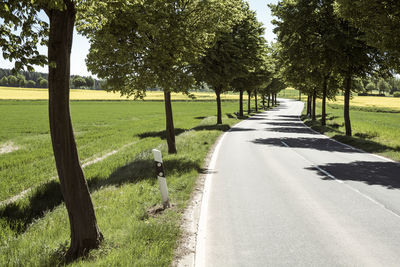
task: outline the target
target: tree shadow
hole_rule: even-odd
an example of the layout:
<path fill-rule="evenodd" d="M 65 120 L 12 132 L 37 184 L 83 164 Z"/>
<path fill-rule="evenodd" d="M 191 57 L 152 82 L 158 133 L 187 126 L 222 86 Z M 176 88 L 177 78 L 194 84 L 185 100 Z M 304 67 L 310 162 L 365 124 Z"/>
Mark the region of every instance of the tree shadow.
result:
<path fill-rule="evenodd" d="M 294 119 L 286 118 L 278 118 L 276 119 L 270 119 L 268 120 L 275 121 L 294 121 L 292 122 L 296 121 L 299 121 L 298 117 L 297 119 L 292 118 Z"/>
<path fill-rule="evenodd" d="M 284 138 L 265 138 L 267 139 L 259 138 L 252 141 L 255 144 L 263 145 L 282 146 L 286 146 L 282 142 L 286 143 L 289 147 L 298 148 L 304 148 L 313 149 L 321 151 L 335 152 L 358 153 L 362 153 L 361 151 L 353 149 L 349 147 L 339 143 L 333 141 L 327 138 L 291 138 L 288 137 Z"/>
<path fill-rule="evenodd" d="M 32 222 L 44 216 L 47 212 L 51 211 L 63 202 L 63 198 L 60 186 L 59 181 L 53 180 L 41 185 L 31 194 L 27 200 L 23 200 L 0 207 L 0 222 L 4 223 L 9 226 L 12 231 L 17 235 L 23 234 Z M 118 186 L 128 183 L 136 183 L 146 179 L 157 182 L 154 164 L 154 160 L 150 159 L 137 159 L 124 166 L 117 169 L 109 176 L 105 179 L 100 177 L 94 177 L 88 180 L 89 191 L 92 193 L 104 187 L 113 185 Z M 199 173 L 205 173 L 208 171 L 202 168 L 197 162 L 185 159 L 165 159 L 164 163 L 166 175 L 183 174 L 195 170 Z"/>
<path fill-rule="evenodd" d="M 266 118 L 264 117 L 257 116 L 253 116 L 251 117 L 250 117 L 246 120 L 266 120 Z"/>
<path fill-rule="evenodd" d="M 163 131 L 153 131 L 141 133 L 137 135 L 140 139 L 150 138 L 153 137 L 157 137 L 163 140 L 167 139 L 166 138 L 166 130 L 161 130 Z M 186 131 L 186 129 L 179 128 L 175 128 L 174 131 L 175 131 L 175 135 L 178 135 Z"/>
<path fill-rule="evenodd" d="M 197 116 L 199 117 L 194 117 L 194 119 L 196 119 L 201 120 L 207 118 L 203 116 Z"/>
<path fill-rule="evenodd" d="M 133 161 L 126 165 L 119 168 L 112 173 L 109 177 L 105 179 L 100 177 L 95 177 L 91 178 L 88 182 L 89 188 L 92 193 L 103 187 L 108 186 L 120 186 L 127 183 L 136 183 L 143 180 L 153 180 L 153 182 L 157 182 L 156 176 L 157 176 L 154 165 L 155 164 L 153 159 L 138 159 Z M 166 177 L 178 173 L 186 173 L 195 170 L 200 174 L 206 171 L 196 162 L 190 160 L 184 159 L 166 159 L 164 161 L 165 173 Z"/>
<path fill-rule="evenodd" d="M 214 130 L 225 132 L 229 130 L 231 127 L 229 125 L 225 124 L 216 124 L 214 125 L 203 125 L 197 126 L 191 129 L 192 130 L 196 131 L 200 131 L 207 130 L 207 131 Z"/>
<path fill-rule="evenodd" d="M 230 132 L 243 132 L 252 131 L 256 131 L 256 129 L 250 128 L 248 128 L 234 127 L 230 129 Z"/>
<path fill-rule="evenodd" d="M 351 136 L 339 135 L 341 134 L 331 137 L 334 139 L 343 143 L 345 143 L 355 147 L 357 147 L 367 152 L 374 153 L 378 153 L 390 151 L 396 152 L 400 152 L 400 146 L 393 147 L 385 145 L 382 144 L 374 141 L 356 137 L 355 136 Z"/>
<path fill-rule="evenodd" d="M 299 120 L 299 117 L 295 115 L 280 115 L 277 117 L 286 118 L 287 118 Z"/>
<path fill-rule="evenodd" d="M 274 132 L 289 133 L 308 134 L 314 135 L 318 134 L 316 133 L 309 128 L 304 126 L 302 127 L 277 127 L 267 128 L 264 130 Z"/>
<path fill-rule="evenodd" d="M 303 127 L 304 129 L 304 124 L 301 122 L 265 122 L 267 123 L 263 123 L 267 125 L 279 126 L 296 127 Z"/>
<path fill-rule="evenodd" d="M 216 130 L 225 132 L 229 130 L 230 126 L 226 124 L 217 124 L 213 125 L 200 125 L 195 127 L 191 129 L 190 130 L 198 131 L 209 130 Z M 163 140 L 167 139 L 166 138 L 166 130 L 161 130 L 163 131 L 153 131 L 141 133 L 137 135 L 140 139 L 143 139 L 153 137 L 157 137 Z M 175 128 L 175 135 L 177 136 L 189 130 L 190 129 Z"/>
<path fill-rule="evenodd" d="M 11 230 L 17 234 L 23 233 L 27 228 L 34 220 L 43 216 L 46 212 L 54 209 L 54 208 L 62 203 L 63 199 L 59 182 L 54 180 L 53 180 L 41 185 L 37 188 L 33 194 L 29 195 L 28 200 L 20 204 L 17 202 L 8 204 L 0 207 L 0 220 L 3 220 L 7 223 Z"/>
<path fill-rule="evenodd" d="M 230 113 L 226 113 L 226 116 L 229 118 L 233 119 L 234 118 L 238 118 L 238 114 L 233 113 L 235 114 Z"/>
<path fill-rule="evenodd" d="M 392 162 L 377 162 L 357 161 L 350 163 L 332 163 L 324 165 L 319 165 L 318 167 L 334 176 L 335 177 L 340 180 L 347 181 L 358 181 L 363 182 L 369 185 L 378 185 L 383 186 L 389 189 L 400 189 L 400 164 Z M 321 176 L 323 176 L 322 180 L 331 180 L 322 172 L 314 167 L 310 167 L 306 169 L 309 169 L 315 171 Z"/>

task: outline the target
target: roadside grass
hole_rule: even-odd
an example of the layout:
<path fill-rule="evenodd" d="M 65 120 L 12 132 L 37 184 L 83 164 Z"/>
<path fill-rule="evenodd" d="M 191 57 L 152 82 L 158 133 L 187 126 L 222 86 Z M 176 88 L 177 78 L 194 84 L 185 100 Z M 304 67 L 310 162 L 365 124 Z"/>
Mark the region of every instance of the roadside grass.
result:
<path fill-rule="evenodd" d="M 119 148 L 117 153 L 84 168 L 85 175 L 90 188 L 99 226 L 105 237 L 105 241 L 98 250 L 92 251 L 87 258 L 74 262 L 70 266 L 169 266 L 180 235 L 180 218 L 189 198 L 198 175 L 204 171 L 203 162 L 210 148 L 220 134 L 239 121 L 234 114 L 238 106 L 237 102 L 223 102 L 223 125 L 215 125 L 215 102 L 173 102 L 175 125 L 179 134 L 177 138 L 178 155 L 168 155 L 166 145 L 163 139 L 164 119 L 163 104 L 159 102 L 80 102 L 71 102 L 72 117 L 77 139 L 78 150 L 83 162 L 93 159 L 93 155 L 100 155 Z M 0 116 L 8 119 L 2 120 L 0 130 L 1 142 L 11 140 L 18 145 L 21 149 L 0 156 L 1 197 L 4 199 L 28 187 L 40 184 L 25 197 L 14 203 L 0 207 L 0 266 L 49 266 L 64 265 L 63 257 L 68 246 L 69 238 L 68 216 L 62 199 L 58 181 L 50 178 L 55 175 L 54 163 L 52 157 L 47 118 L 47 101 L 0 101 Z M 156 147 L 163 151 L 167 180 L 173 207 L 163 212 L 153 212 L 161 200 L 157 182 L 153 170 L 153 162 L 151 149 Z M 20 186 L 17 191 L 13 186 Z"/>
<path fill-rule="evenodd" d="M 71 103 L 72 120 L 75 132 L 79 155 L 82 163 L 87 163 L 105 154 L 119 149 L 127 144 L 133 154 L 149 148 L 151 139 L 144 137 L 162 137 L 165 126 L 164 106 L 162 102 L 107 102 L 79 101 Z M 2 119 L 0 123 L 0 144 L 12 142 L 20 149 L 0 155 L 0 202 L 18 193 L 39 183 L 47 181 L 52 177 L 56 177 L 56 172 L 49 132 L 47 109 L 47 101 L 0 101 L 0 115 Z M 173 106 L 176 130 L 177 134 L 197 126 L 203 119 L 214 115 L 216 108 L 215 102 L 175 102 Z M 238 105 L 236 102 L 223 102 L 223 111 L 231 116 Z"/>
<path fill-rule="evenodd" d="M 305 123 L 312 128 L 324 134 L 337 140 L 361 149 L 368 152 L 378 154 L 400 162 L 400 110 L 390 108 L 392 103 L 390 101 L 386 107 L 384 103 L 379 104 L 385 107 L 380 108 L 371 106 L 376 103 L 365 100 L 357 102 L 366 104 L 363 106 L 358 106 L 351 101 L 350 114 L 352 126 L 353 136 L 349 137 L 345 135 L 345 129 L 343 115 L 343 105 L 335 104 L 327 104 L 327 124 L 325 127 L 321 126 L 320 115 L 317 117 L 317 121 L 313 122 L 310 118 L 306 117 L 306 109 L 303 110 L 302 118 Z M 320 114 L 322 109 L 318 101 L 316 113 Z"/>
<path fill-rule="evenodd" d="M 5 100 L 48 100 L 48 89 L 29 88 L 9 87 L 0 87 L 0 99 Z M 132 100 L 133 97 L 128 98 L 125 96 L 121 96 L 120 93 L 109 92 L 102 90 L 94 90 L 72 89 L 70 91 L 70 100 Z M 195 100 L 202 101 L 213 101 L 216 97 L 214 92 L 190 92 L 195 96 Z M 160 101 L 164 99 L 163 92 L 161 91 L 148 91 L 146 94 L 145 100 Z M 238 100 L 239 98 L 238 93 L 228 92 L 221 95 L 221 100 Z M 193 100 L 186 95 L 177 93 L 172 93 L 172 100 L 190 101 Z"/>

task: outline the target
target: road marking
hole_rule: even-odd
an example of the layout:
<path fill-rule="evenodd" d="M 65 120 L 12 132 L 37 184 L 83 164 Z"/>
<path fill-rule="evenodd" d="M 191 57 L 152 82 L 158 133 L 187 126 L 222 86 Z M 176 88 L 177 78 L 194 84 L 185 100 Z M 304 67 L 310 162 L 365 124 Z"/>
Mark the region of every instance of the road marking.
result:
<path fill-rule="evenodd" d="M 209 172 L 205 179 L 202 199 L 201 201 L 200 216 L 197 231 L 196 241 L 195 256 L 195 262 L 194 267 L 201 267 L 205 266 L 205 260 L 206 252 L 205 254 L 206 240 L 207 219 L 208 213 L 208 204 L 210 195 L 212 179 L 214 172 Z M 230 130 L 224 133 L 218 142 L 213 153 L 207 169 L 211 170 L 215 169 L 216 163 L 220 148 L 227 134 L 234 128 L 248 120 L 244 120 L 232 126 Z"/>
<path fill-rule="evenodd" d="M 333 175 L 316 165 L 308 159 L 307 159 L 293 148 L 286 144 L 285 142 L 281 141 L 281 143 L 285 146 L 289 148 L 302 158 L 307 161 L 310 162 L 312 167 L 315 168 L 321 172 L 328 177 L 339 183 L 344 185 L 349 189 L 356 193 L 375 204 L 387 211 L 389 213 L 393 215 L 398 218 L 400 218 L 400 214 L 397 213 L 392 210 L 377 200 L 363 193 L 359 190 L 341 180 L 337 178 Z"/>
<path fill-rule="evenodd" d="M 284 142 L 282 141 L 280 142 L 286 147 L 290 148 L 291 147 Z"/>

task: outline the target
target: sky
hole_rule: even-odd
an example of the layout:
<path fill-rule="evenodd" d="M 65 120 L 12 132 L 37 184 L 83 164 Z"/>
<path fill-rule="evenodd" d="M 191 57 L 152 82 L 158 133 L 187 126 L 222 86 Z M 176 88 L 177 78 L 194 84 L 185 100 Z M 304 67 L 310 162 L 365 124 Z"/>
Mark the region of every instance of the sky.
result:
<path fill-rule="evenodd" d="M 71 75 L 77 75 L 86 76 L 93 75 L 87 70 L 86 66 L 85 59 L 90 47 L 90 45 L 86 37 L 84 37 L 76 33 L 75 30 L 73 38 L 73 44 L 71 54 Z M 272 19 L 268 5 L 269 3 L 276 4 L 279 0 L 248 0 L 251 9 L 256 11 L 258 20 L 264 24 L 266 30 L 265 33 L 265 37 L 268 42 L 274 41 L 275 35 L 272 31 L 273 27 L 270 22 Z M 15 65 L 11 62 L 3 59 L 0 52 L 0 68 L 6 68 L 11 69 Z M 47 73 L 48 71 L 47 66 L 45 67 L 36 66 L 35 71 Z M 41 54 L 47 55 L 47 47 L 40 47 L 39 50 Z M 44 14 L 41 16 L 45 16 Z"/>

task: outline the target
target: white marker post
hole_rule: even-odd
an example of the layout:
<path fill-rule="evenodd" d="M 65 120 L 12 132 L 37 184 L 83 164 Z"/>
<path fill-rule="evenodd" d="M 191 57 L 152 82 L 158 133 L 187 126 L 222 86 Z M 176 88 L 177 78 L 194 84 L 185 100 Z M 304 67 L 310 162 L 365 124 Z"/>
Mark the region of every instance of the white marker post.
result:
<path fill-rule="evenodd" d="M 162 159 L 162 155 L 160 151 L 155 149 L 152 150 L 154 156 L 156 172 L 160 189 L 164 209 L 170 207 L 169 197 L 168 194 L 168 190 L 165 176 L 164 167 Z"/>

